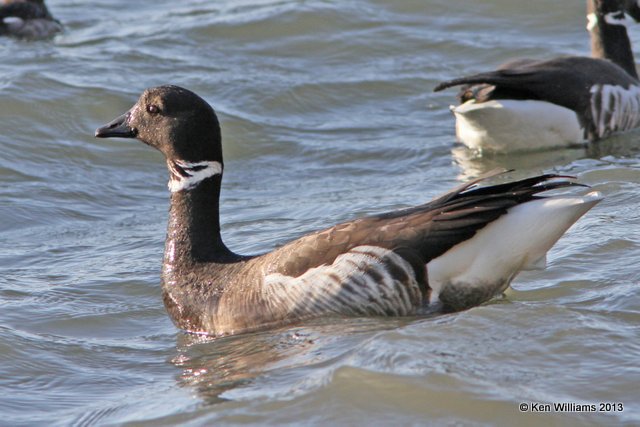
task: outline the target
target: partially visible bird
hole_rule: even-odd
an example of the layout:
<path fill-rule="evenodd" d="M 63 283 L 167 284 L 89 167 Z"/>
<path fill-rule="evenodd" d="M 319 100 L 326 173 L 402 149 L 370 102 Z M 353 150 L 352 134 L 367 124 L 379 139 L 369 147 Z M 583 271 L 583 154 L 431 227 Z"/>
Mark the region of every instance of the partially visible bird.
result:
<path fill-rule="evenodd" d="M 0 35 L 10 36 L 18 38 L 29 39 L 38 39 L 49 38 L 63 30 L 62 24 L 52 16 L 43 0 L 5 0 L 0 7 Z"/>
<path fill-rule="evenodd" d="M 456 119 L 456 134 L 458 139 L 470 148 L 489 151 L 508 151 L 531 150 L 573 145 L 606 137 L 612 133 L 640 127 L 640 85 L 625 24 L 625 10 L 636 19 L 640 17 L 640 9 L 637 3 L 629 0 L 588 0 L 588 29 L 591 35 L 592 57 L 573 56 L 561 57 L 548 60 L 520 59 L 507 62 L 496 70 L 462 77 L 440 83 L 433 91 L 439 91 L 452 86 L 462 86 L 458 96 L 461 105 L 450 107 Z"/>

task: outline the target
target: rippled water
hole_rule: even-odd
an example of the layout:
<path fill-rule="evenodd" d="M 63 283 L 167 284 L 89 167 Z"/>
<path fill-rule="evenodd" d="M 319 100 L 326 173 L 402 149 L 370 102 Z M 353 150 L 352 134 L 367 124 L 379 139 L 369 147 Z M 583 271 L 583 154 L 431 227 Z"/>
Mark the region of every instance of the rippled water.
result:
<path fill-rule="evenodd" d="M 367 1 L 285 0 L 89 1 L 49 0 L 51 12 L 67 25 L 67 32 L 48 42 L 0 41 L 0 85 L 0 269 L 0 425 L 185 424 L 190 425 L 247 424 L 447 425 L 636 424 L 640 421 L 640 230 L 640 132 L 618 136 L 587 148 L 479 158 L 454 143 L 453 119 L 447 109 L 454 92 L 431 93 L 438 80 L 485 69 L 517 56 L 547 57 L 560 54 L 589 54 L 582 1 L 553 1 L 371 0 Z M 93 130 L 129 108 L 143 88 L 168 82 L 193 89 L 214 105 L 222 121 L 226 163 L 221 215 L 226 243 L 241 254 L 265 251 L 300 234 L 352 217 L 420 203 L 496 165 L 517 169 L 512 178 L 550 171 L 573 174 L 608 197 L 574 226 L 549 255 L 549 269 L 519 275 L 507 297 L 461 313 L 425 319 L 321 320 L 282 329 L 213 341 L 182 334 L 173 327 L 161 303 L 159 277 L 168 202 L 165 167 L 159 154 L 131 140 L 95 140 Z M 519 402 L 623 403 L 623 412 L 590 414 L 519 412 Z M 640 52 L 640 27 L 631 26 L 631 36 Z"/>

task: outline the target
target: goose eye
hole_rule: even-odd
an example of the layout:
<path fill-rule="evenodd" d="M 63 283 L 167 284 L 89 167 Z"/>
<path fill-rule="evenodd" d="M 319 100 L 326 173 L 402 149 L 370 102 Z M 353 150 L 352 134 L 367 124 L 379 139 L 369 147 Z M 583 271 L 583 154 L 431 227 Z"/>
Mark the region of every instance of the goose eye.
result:
<path fill-rule="evenodd" d="M 146 106 L 148 107 L 146 108 L 147 112 L 154 115 L 159 113 L 160 111 L 159 107 L 157 105 L 151 104 Z"/>

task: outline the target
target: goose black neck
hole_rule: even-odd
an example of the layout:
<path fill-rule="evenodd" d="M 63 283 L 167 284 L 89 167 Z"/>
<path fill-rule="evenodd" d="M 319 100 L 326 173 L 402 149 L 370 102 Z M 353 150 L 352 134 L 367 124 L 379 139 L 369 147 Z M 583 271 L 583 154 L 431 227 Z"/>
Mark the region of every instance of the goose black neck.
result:
<path fill-rule="evenodd" d="M 201 181 L 195 188 L 171 193 L 171 198 L 164 263 L 165 267 L 177 267 L 192 266 L 199 263 L 214 262 L 226 263 L 236 261 L 239 257 L 228 249 L 223 243 L 220 232 L 219 211 L 219 201 L 221 178 L 220 174 Z"/>
<path fill-rule="evenodd" d="M 589 28 L 591 39 L 591 45 L 592 57 L 609 60 L 621 67 L 630 75 L 638 79 L 635 63 L 630 41 L 625 26 L 607 22 L 608 19 L 621 19 L 621 23 L 624 23 L 624 12 L 623 5 L 621 0 L 587 0 L 587 12 L 588 16 L 595 17 L 595 21 L 589 20 Z"/>

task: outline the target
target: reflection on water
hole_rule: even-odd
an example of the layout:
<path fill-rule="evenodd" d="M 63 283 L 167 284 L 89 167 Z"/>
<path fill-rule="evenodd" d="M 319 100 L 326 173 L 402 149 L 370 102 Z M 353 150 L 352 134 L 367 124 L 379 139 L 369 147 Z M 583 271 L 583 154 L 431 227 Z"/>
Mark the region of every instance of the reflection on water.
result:
<path fill-rule="evenodd" d="M 178 343 L 179 355 L 172 360 L 175 366 L 181 369 L 181 374 L 178 381 L 180 385 L 194 388 L 202 399 L 209 404 L 218 403 L 223 399 L 219 396 L 226 391 L 242 386 L 269 369 L 278 361 L 286 357 L 301 352 L 313 345 L 313 340 L 304 334 L 294 331 L 275 331 L 270 333 L 253 334 L 242 337 L 232 337 L 217 339 L 208 338 L 204 336 L 186 335 L 179 335 Z"/>
<path fill-rule="evenodd" d="M 524 176 L 555 170 L 567 173 L 567 169 L 571 169 L 571 164 L 582 159 L 600 160 L 609 156 L 617 158 L 631 157 L 640 153 L 640 129 L 622 134 L 615 135 L 606 139 L 585 145 L 566 148 L 514 153 L 483 153 L 470 149 L 458 143 L 452 148 L 451 153 L 454 161 L 461 169 L 458 179 L 464 182 L 496 168 L 513 169 L 516 174 Z"/>
<path fill-rule="evenodd" d="M 272 425 L 298 423 L 310 416 L 317 425 L 355 423 L 350 421 L 364 417 L 385 422 L 379 425 L 388 425 L 406 417 L 409 424 L 454 414 L 459 419 L 482 421 L 482 425 L 509 425 L 516 415 L 520 426 L 538 426 L 542 422 L 554 425 L 583 425 L 590 422 L 603 426 L 613 420 L 604 414 L 519 414 L 517 402 L 575 401 L 593 403 L 605 385 L 586 388 L 572 397 L 567 392 L 590 370 L 587 353 L 615 359 L 602 337 L 617 340 L 629 332 L 611 329 L 603 313 L 588 313 L 577 306 L 571 307 L 571 295 L 565 294 L 567 307 L 558 306 L 551 309 L 548 317 L 531 321 L 547 299 L 523 291 L 513 302 L 502 300 L 486 304 L 483 308 L 455 314 L 424 319 L 325 319 L 296 327 L 237 337 L 214 339 L 183 335 L 178 338 L 178 355 L 172 361 L 181 372 L 177 384 L 195 392 L 203 411 L 210 408 L 205 424 L 209 425 L 231 420 Z M 540 370 L 539 362 L 556 358 L 571 335 L 579 336 L 574 351 L 563 355 L 563 363 L 553 363 Z M 581 319 L 588 323 L 590 328 L 570 332 L 563 326 Z M 610 394 L 613 399 L 621 399 L 629 393 L 621 389 Z M 616 372 L 617 367 L 613 363 L 602 369 L 608 376 Z M 533 293 L 554 293 L 554 288 Z"/>
<path fill-rule="evenodd" d="M 179 353 L 171 362 L 182 371 L 177 381 L 181 386 L 193 388 L 206 404 L 215 404 L 227 400 L 241 400 L 266 396 L 287 398 L 321 386 L 329 381 L 331 374 L 342 364 L 335 362 L 358 348 L 358 344 L 379 332 L 410 323 L 413 319 L 389 319 L 383 318 L 337 319 L 316 319 L 297 327 L 272 330 L 241 336 L 221 338 L 211 338 L 189 334 L 179 334 L 177 346 Z M 255 384 L 255 380 L 266 374 L 270 375 L 269 385 Z"/>
<path fill-rule="evenodd" d="M 456 145 L 451 151 L 452 157 L 456 163 L 461 169 L 458 179 L 464 182 L 496 168 L 514 169 L 516 173 L 521 173 L 525 175 L 531 175 L 546 170 L 553 169 L 555 166 L 567 164 L 586 156 L 586 148 L 582 147 L 560 149 L 556 150 L 535 151 L 524 153 L 479 153 L 464 146 Z"/>
<path fill-rule="evenodd" d="M 610 156 L 617 158 L 637 157 L 640 152 L 640 129 L 636 129 L 622 134 L 617 134 L 603 140 L 590 144 L 587 148 L 587 156 L 594 159 L 598 159 Z"/>

